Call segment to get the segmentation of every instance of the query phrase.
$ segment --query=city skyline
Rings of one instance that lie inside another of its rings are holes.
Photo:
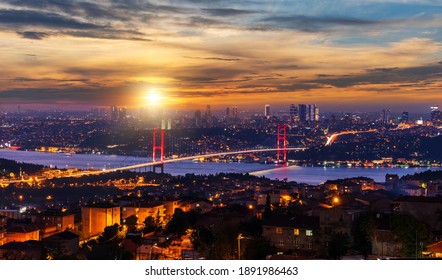
[[[25,108],[73,108],[121,106],[130,107],[147,107],[152,103],[169,108],[184,110],[204,109],[202,104],[211,104],[216,111],[231,107],[261,109],[268,103],[273,108],[289,108],[290,104],[318,104],[322,111],[379,111],[385,108],[398,112],[422,113],[429,112],[429,108],[440,103],[442,37],[440,32],[442,4],[437,1],[379,0],[359,1],[346,0],[328,1],[173,1],[71,1],[67,3],[51,0],[35,2],[15,0],[5,0],[0,3],[1,58],[4,66],[0,71],[0,96],[1,108],[21,106]]]

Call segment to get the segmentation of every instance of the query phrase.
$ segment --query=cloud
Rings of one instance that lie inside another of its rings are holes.
[[[258,13],[256,11],[246,10],[242,10],[227,8],[211,8],[207,9],[202,9],[202,11],[206,12],[211,15],[214,16],[223,17],[230,16],[228,17],[234,16],[238,16],[254,14]]]
[[[289,16],[277,16],[267,17],[259,20],[258,23],[264,25],[260,28],[268,27],[266,28],[282,28],[299,30],[307,32],[323,31],[326,30],[331,29],[335,26],[364,26],[375,25],[380,24],[380,22],[371,20],[367,20],[345,17],[317,16],[294,15]]]
[[[45,38],[49,36],[49,34],[45,32],[27,31],[23,31],[25,32],[17,32],[17,34],[18,34],[24,38],[29,39],[40,40]]]
[[[46,27],[57,28],[80,29],[99,29],[105,27],[103,26],[86,22],[82,22],[72,18],[62,16],[58,14],[37,11],[17,10],[0,10],[0,23],[14,27],[28,27],[33,26]]]
[[[207,60],[224,61],[239,61],[242,59],[238,58],[232,58],[216,57],[198,57],[184,56],[184,58],[195,59]]]
[[[49,36],[68,35],[68,36],[94,38],[151,41],[146,35],[138,30],[140,20],[144,23],[148,22],[153,15],[149,15],[142,11],[134,9],[130,11],[122,9],[115,9],[104,3],[97,4],[89,2],[63,1],[50,0],[38,1],[10,0],[6,1],[16,9],[1,9],[0,12],[0,28],[4,30],[14,30],[24,38],[33,39],[43,39]],[[45,30],[28,30],[37,27]]]
[[[350,87],[358,85],[373,84],[409,83],[421,82],[429,79],[438,78],[442,78],[442,65],[438,64],[433,64],[427,65],[413,67],[395,68],[383,68],[369,69],[359,74],[355,74],[346,76],[342,76],[326,77],[320,76],[312,82],[343,88]]]
[[[15,104],[13,103],[26,104],[60,104],[67,103],[79,105],[92,106],[99,104],[104,105],[108,104],[102,104],[108,100],[111,104],[113,100],[117,100],[127,98],[127,94],[124,94],[123,88],[113,88],[101,86],[99,87],[75,85],[65,86],[62,84],[56,87],[27,87],[13,88],[4,90],[0,90],[0,100],[5,103]]]

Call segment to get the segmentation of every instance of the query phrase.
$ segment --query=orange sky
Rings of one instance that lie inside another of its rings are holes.
[[[130,107],[150,106],[145,96],[153,89],[161,94],[164,106],[175,109],[202,109],[207,104],[211,104],[213,109],[222,109],[228,106],[261,108],[265,104],[283,108],[292,103],[315,103],[324,109],[380,110],[386,106],[398,110],[421,111],[441,101],[442,74],[440,32],[442,5],[424,1],[392,1],[388,4],[373,0],[369,1],[340,0],[335,3],[340,9],[320,1],[176,1],[105,1],[60,3],[47,0],[37,4],[32,1],[11,1],[0,4],[0,59],[3,65],[0,69],[0,108],[10,106],[47,106],[57,108],[119,105]]]

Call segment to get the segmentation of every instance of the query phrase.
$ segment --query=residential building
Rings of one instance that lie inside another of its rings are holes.
[[[166,207],[164,202],[154,201],[148,202],[139,202],[128,205],[122,207],[121,216],[122,222],[125,223],[125,219],[129,217],[135,215],[138,219],[138,223],[143,223],[147,217],[151,217],[155,219],[159,224],[163,224],[166,222],[164,218],[165,217]]]
[[[36,225],[32,224],[16,224],[6,229],[6,236],[7,242],[22,242],[30,240],[36,240],[36,241],[40,240],[40,230]]]
[[[295,216],[287,215],[273,215],[264,221],[263,222],[263,236],[269,240],[276,247],[279,252],[286,253],[290,252],[302,256],[307,256],[316,255],[319,251],[317,236],[319,233],[320,226],[319,221],[319,217],[309,216],[303,216],[299,215]]]
[[[104,231],[105,227],[114,225],[115,224],[120,224],[121,213],[120,212],[120,207],[110,204],[97,204],[95,205],[84,206],[81,208],[82,224],[82,232],[83,238],[87,238],[98,235]]]
[[[75,254],[79,251],[79,235],[68,231],[64,231],[59,233],[58,233],[42,239],[42,242],[49,254],[53,254],[58,257],[63,256],[67,256]]]
[[[23,242],[10,242],[1,246],[0,247],[0,259],[7,260],[38,260],[42,259],[43,249],[43,245],[42,247],[41,241],[30,240]]]

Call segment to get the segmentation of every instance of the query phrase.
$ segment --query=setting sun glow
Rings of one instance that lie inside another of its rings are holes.
[[[148,94],[145,98],[147,99],[148,103],[148,105],[152,106],[153,105],[158,105],[162,102],[163,98],[163,97],[158,90],[150,90]]]

